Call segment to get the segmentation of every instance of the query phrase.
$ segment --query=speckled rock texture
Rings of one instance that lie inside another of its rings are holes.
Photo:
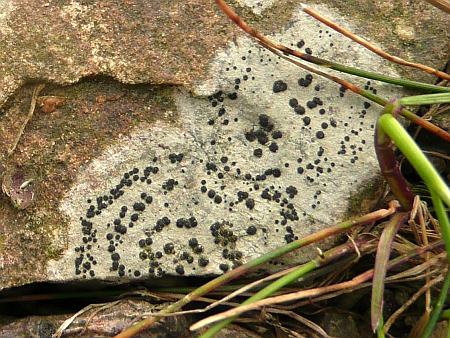
[[[380,182],[373,146],[374,127],[380,108],[326,80],[297,68],[276,57],[236,30],[216,8],[213,2],[147,2],[135,1],[98,3],[86,1],[16,3],[4,2],[0,16],[1,45],[0,72],[4,74],[0,89],[0,129],[4,136],[3,153],[8,149],[29,105],[31,84],[20,87],[28,81],[49,82],[42,95],[65,97],[65,104],[50,112],[36,112],[13,155],[5,160],[3,173],[18,170],[32,176],[38,194],[34,205],[19,211],[3,195],[0,241],[0,288],[42,280],[57,281],[95,279],[121,282],[165,276],[217,275],[279,246],[338,222],[347,217],[351,199],[357,196],[357,212],[364,212],[361,188],[372,198]],[[275,2],[272,7],[262,8],[252,3],[242,11],[251,22],[280,42],[316,56],[395,76],[399,70],[302,13],[297,2]],[[325,4],[310,4],[340,24],[360,33],[366,30],[357,17],[343,16],[344,9]],[[265,266],[263,271],[272,271],[313,258],[316,248],[312,247],[286,256]],[[403,95],[397,88],[370,81],[356,80],[357,84],[386,98]],[[404,38],[421,44],[419,37],[399,35],[400,45]],[[95,75],[94,79],[71,86],[59,87]],[[128,84],[143,83],[135,86],[119,84],[104,75]],[[436,58],[445,54],[434,45]],[[329,241],[319,244],[323,249],[330,245]]]

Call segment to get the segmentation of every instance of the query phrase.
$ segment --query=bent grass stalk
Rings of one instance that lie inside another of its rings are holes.
[[[335,76],[326,73],[309,66],[287,56],[274,47],[261,42],[260,44],[264,47],[280,57],[302,68],[315,73],[341,85],[347,89],[368,99],[384,107],[389,101],[368,91],[360,88],[353,84],[347,81]],[[416,115],[404,108],[402,108],[398,113],[412,122],[422,127],[439,136],[445,140],[450,142],[450,134],[428,121]],[[437,94],[428,94],[431,95],[441,95],[447,93],[439,93]]]
[[[414,89],[424,90],[434,92],[450,92],[450,88],[426,84],[419,82],[395,78],[380,74],[366,71],[351,67],[346,66],[327,60],[312,56],[290,48],[279,43],[263,35],[251,27],[240,18],[223,0],[216,0],[216,3],[221,10],[238,26],[248,34],[254,37],[259,41],[283,52],[284,53],[294,56],[308,62],[324,67],[338,71],[370,79],[378,80],[384,82],[398,85]]]
[[[406,98],[395,105],[340,79],[331,76],[290,58],[288,54],[324,67],[390,83],[401,84],[388,78],[373,77],[373,74],[369,74],[325,60],[313,57],[291,49],[264,36],[249,26],[221,0],[215,0],[218,5],[230,19],[246,32],[256,38],[262,46],[270,50],[282,58],[341,84],[347,88],[373,101],[385,106],[382,116],[378,119],[376,136],[377,154],[380,160],[380,166],[389,184],[393,189],[394,194],[399,198],[404,210],[412,210],[414,196],[400,173],[393,151],[392,139],[412,164],[439,203],[443,201],[450,207],[450,194],[448,188],[434,168],[409,135],[391,114],[398,113],[411,120],[429,129],[446,140],[450,141],[450,135],[444,131],[432,126],[426,121],[422,120],[407,110],[399,107],[402,104],[423,104],[431,99],[432,103],[444,103],[449,102],[449,94],[438,94],[431,97],[427,95],[416,98]],[[377,335],[383,338],[381,308],[383,291],[385,266],[388,256],[385,255],[382,263],[378,263],[378,270],[384,270],[378,274],[373,293],[374,297],[372,304],[372,325],[374,330],[378,329]],[[407,62],[401,59],[393,57],[380,50],[372,48],[366,41],[352,35],[326,20],[319,15],[314,16],[320,20],[375,52],[396,62],[406,65],[416,67],[449,80],[449,75],[428,67]],[[450,255],[449,237],[448,229],[442,230],[447,251]],[[440,214],[441,227],[448,227],[447,215]],[[223,322],[214,326],[209,330],[219,329],[227,323]],[[402,216],[398,216],[395,225],[397,230],[401,223]],[[303,5],[303,9],[311,15],[315,14]],[[402,83],[403,86],[410,86],[412,83]],[[435,313],[440,312],[440,308],[436,308]],[[443,92],[448,90],[437,90]]]
[[[372,101],[384,106],[389,101],[362,89],[349,82],[330,75],[308,66],[289,57],[290,55],[319,66],[335,70],[353,75],[398,85],[408,88],[433,92],[438,93],[450,92],[450,88],[406,80],[393,78],[383,75],[365,71],[356,68],[344,66],[327,60],[322,59],[294,50],[271,39],[258,32],[246,23],[222,0],[216,0],[218,7],[238,26],[247,33],[257,39],[260,44],[282,58],[303,68],[329,79],[342,85],[346,88]],[[429,130],[444,139],[450,142],[450,134],[429,122],[404,109],[398,113],[406,118],[415,123]]]
[[[434,167],[421,150],[412,138],[393,115],[402,103],[402,98],[393,103],[387,104],[378,120],[379,133],[386,133],[409,161],[430,190],[436,192],[441,200],[448,206],[450,206],[450,191],[448,187]],[[448,238],[448,242],[450,245],[450,235]]]
[[[395,235],[404,223],[408,217],[408,213],[397,213],[390,219],[384,228],[378,244],[378,248],[375,261],[372,292],[371,303],[371,321],[372,329],[374,332],[382,328],[382,313],[384,289],[387,267]]]
[[[390,61],[397,63],[401,65],[412,67],[422,70],[428,73],[436,76],[450,81],[450,75],[446,73],[424,65],[407,61],[383,51],[366,40],[356,35],[341,27],[329,19],[305,5],[306,4],[301,4],[303,11],[331,28],[336,31],[349,38],[361,45],[380,56]]]
[[[384,99],[362,90],[350,83],[345,83],[348,88],[379,104],[386,106],[378,121],[378,129],[390,137],[408,159],[427,185],[435,200],[450,207],[450,191],[433,167],[409,135],[392,115],[393,112],[398,113],[416,123],[430,129],[444,139],[450,142],[450,134],[411,113],[405,109],[400,109],[399,104],[412,104],[407,100],[398,100],[396,105],[389,103]],[[393,201],[388,209],[383,209],[323,230],[283,246],[222,275],[190,293],[180,300],[163,309],[160,313],[165,314],[175,312],[185,305],[221,285],[230,281],[251,270],[269,260],[326,237],[346,231],[356,226],[366,224],[393,214],[399,206]],[[423,84],[412,81],[391,78],[383,75],[362,71],[354,68],[341,65],[296,51],[269,39],[250,27],[226,5],[223,0],[215,0],[219,7],[241,28],[249,34],[255,37],[262,45],[278,55],[305,68],[306,66],[282,54],[282,52],[321,66],[355,75],[413,88],[439,93],[449,92],[450,88]],[[155,316],[142,320],[116,336],[116,338],[130,337],[162,318]],[[282,298],[273,297],[227,311],[233,316],[237,315],[250,309],[258,308],[267,304],[272,304],[273,298],[286,302],[286,296],[278,296]],[[368,271],[352,281],[326,287],[317,294],[321,294],[326,290],[327,292],[372,278],[373,271]],[[450,233],[447,215],[438,214],[441,226],[447,228],[441,230],[447,251],[450,256]],[[388,267],[404,262],[404,255],[389,262]],[[405,259],[409,260],[413,256],[424,251],[421,247]],[[346,81],[327,75],[327,77],[341,84]],[[315,295],[309,290],[299,292],[300,299],[304,294]],[[309,70],[321,75],[326,74],[308,66]],[[404,208],[409,209],[408,204],[404,202]],[[450,276],[445,282],[450,285]],[[435,242],[425,248],[439,244]],[[436,308],[434,313],[440,312],[440,308]],[[300,271],[304,273],[305,266]],[[441,293],[441,299],[446,296]],[[447,102],[445,97],[442,102]]]

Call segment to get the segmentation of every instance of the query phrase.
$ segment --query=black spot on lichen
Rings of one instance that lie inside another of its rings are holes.
[[[209,263],[209,259],[206,257],[200,257],[198,261],[198,265],[202,267],[204,267],[208,265]]]
[[[246,231],[246,232],[248,235],[252,235],[256,234],[256,227],[252,225],[253,226],[249,226]]]
[[[274,139],[278,139],[282,138],[282,132],[280,131],[276,131],[272,133],[272,138]]]
[[[287,84],[285,83],[281,80],[278,80],[274,82],[273,87],[273,92],[276,93],[282,92],[287,90]]]
[[[184,275],[185,273],[184,266],[180,264],[178,265],[177,265],[175,269],[176,273],[178,273],[180,275]]]
[[[228,271],[229,269],[229,265],[225,263],[221,263],[219,266],[219,269],[223,271],[224,272]]]
[[[247,208],[251,210],[254,209],[255,203],[254,199],[250,198],[251,199],[246,200],[245,204]]]
[[[144,211],[145,209],[145,204],[141,202],[136,202],[135,204],[134,202],[133,208],[134,210],[139,211]]]
[[[296,45],[297,45],[298,48],[302,48],[305,44],[304,40],[302,39],[298,41]]]
[[[166,243],[163,248],[165,253],[168,254],[173,254],[174,252],[174,244],[172,243]]]
[[[323,131],[320,131],[316,132],[316,136],[318,139],[322,139],[326,136],[325,135]]]
[[[276,142],[272,142],[269,147],[270,151],[273,152],[277,152],[279,148]]]
[[[298,105],[294,110],[296,114],[301,115],[305,114],[306,111],[304,107],[300,105]]]
[[[258,148],[256,149],[255,149],[253,153],[255,157],[259,157],[258,158],[262,157],[263,152],[262,149]]]
[[[298,100],[294,98],[291,98],[289,101],[289,106],[293,107],[291,108],[296,108],[298,105]]]
[[[256,136],[254,132],[253,131],[253,130],[249,131],[245,133],[245,138],[249,141],[251,142],[255,140],[256,138]]]

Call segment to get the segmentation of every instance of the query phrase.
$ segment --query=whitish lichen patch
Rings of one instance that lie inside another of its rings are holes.
[[[219,274],[270,250],[340,221],[347,209],[349,196],[365,181],[374,177],[378,171],[373,145],[374,125],[380,109],[351,93],[346,92],[337,85],[289,65],[243,36],[215,57],[210,67],[211,77],[197,87],[193,96],[177,88],[174,92],[178,115],[178,125],[162,123],[140,125],[131,135],[120,138],[117,145],[110,148],[83,171],[60,207],[71,218],[69,245],[64,258],[49,265],[50,278],[135,278],[145,276]],[[360,48],[299,13],[274,39],[308,53],[361,67],[387,70],[386,66]],[[313,256],[314,248],[271,263],[289,265],[307,260]],[[395,96],[389,88],[360,80],[360,85],[385,97]]]

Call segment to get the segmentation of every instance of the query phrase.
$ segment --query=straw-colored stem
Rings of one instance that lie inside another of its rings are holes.
[[[33,115],[35,108],[38,96],[41,91],[45,86],[45,84],[39,84],[34,88],[31,100],[30,107],[28,114],[17,135],[13,143],[9,149],[7,153],[7,156],[11,156],[17,146],[24,131],[26,126],[30,120]]]
[[[327,60],[312,56],[308,54],[292,49],[269,38],[260,33],[251,27],[246,23],[222,0],[216,0],[218,7],[234,22],[243,30],[250,35],[254,37],[261,43],[272,47],[282,52],[296,57],[308,62],[324,67],[346,73],[366,78],[377,80],[410,88],[434,92],[450,92],[450,88],[413,81],[395,78],[380,74],[366,71],[351,67],[346,66]]]
[[[448,14],[450,14],[450,2],[446,0],[426,0],[427,2],[445,12]]]
[[[385,106],[388,102],[387,100],[368,91],[364,90],[345,80],[316,69],[282,54],[279,50],[262,42],[261,45],[280,57],[296,65],[314,73],[324,77],[341,85],[347,89],[368,99],[380,105]],[[404,108],[398,112],[398,113],[412,122],[426,129],[445,140],[450,142],[450,134],[428,121],[416,115]],[[436,96],[441,94],[432,94]]]
[[[408,213],[397,213],[392,217],[384,228],[379,240],[374,269],[371,304],[371,321],[372,329],[374,332],[383,327],[383,320],[382,313],[384,290],[385,281],[387,269],[387,266],[391,252],[392,244],[396,234],[408,217]]]

